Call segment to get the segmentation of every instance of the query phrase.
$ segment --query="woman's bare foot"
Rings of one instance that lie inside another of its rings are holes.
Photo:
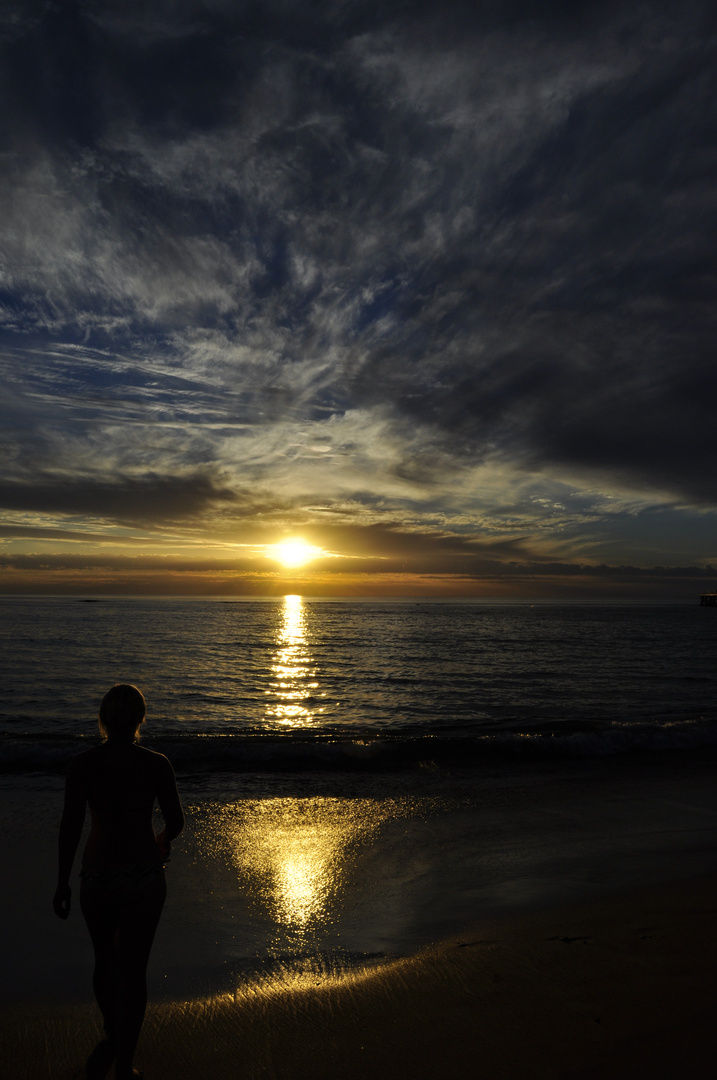
[[[95,1047],[87,1059],[85,1066],[85,1072],[86,1080],[104,1080],[114,1059],[115,1055],[114,1047],[107,1039],[103,1039]]]

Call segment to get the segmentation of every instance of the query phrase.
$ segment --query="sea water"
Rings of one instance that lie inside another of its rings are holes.
[[[715,656],[717,612],[694,606],[494,605],[465,602],[311,600],[290,596],[264,600],[0,598],[0,828],[4,837],[5,880],[0,945],[13,973],[6,996],[90,995],[88,938],[78,914],[60,926],[50,909],[63,772],[73,754],[96,743],[98,702],[111,683],[128,680],[142,687],[149,707],[142,742],[172,758],[188,818],[168,868],[169,899],[153,955],[151,993],[172,996],[227,990],[266,971],[333,970],[413,951],[488,916],[714,868],[717,843]]]
[[[717,619],[713,610],[694,606],[493,605],[465,602],[325,601],[290,596],[264,601],[113,599],[91,602],[62,598],[0,598],[0,768],[58,769],[88,740],[95,740],[97,707],[107,687],[117,681],[135,682],[144,691],[148,704],[147,745],[162,744],[180,768],[196,773],[221,769],[400,767],[423,757],[481,761],[486,753],[605,754],[644,748],[665,749],[712,744],[717,736],[716,672]]]

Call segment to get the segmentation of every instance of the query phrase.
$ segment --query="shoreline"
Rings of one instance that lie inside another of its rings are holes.
[[[581,762],[549,769],[491,770],[477,776],[428,770],[425,775],[391,776],[374,785],[345,781],[342,793],[323,777],[284,778],[279,785],[265,781],[233,792],[224,780],[213,792],[187,792],[187,822],[168,869],[169,894],[148,969],[150,1001],[204,999],[232,991],[240,984],[301,967],[323,978],[332,971],[359,971],[369,958],[411,957],[480,920],[505,919],[704,874],[717,868],[717,790],[714,783],[714,757],[690,754],[679,757]],[[51,911],[62,791],[60,779],[26,775],[0,785],[0,821],[5,839],[0,950],[6,960],[0,1002],[58,1001],[91,1004],[92,950],[75,891],[71,918],[62,924]]]
[[[214,1080],[299,1080],[428,1079],[535,1080],[703,1080],[717,1074],[717,1049],[712,1002],[717,939],[717,874],[613,893],[596,900],[552,907],[541,911],[479,921],[467,932],[407,957],[338,977],[276,975],[245,984],[234,994],[150,1004],[136,1057],[148,1080],[183,1080],[208,1075]],[[99,1035],[94,1007],[34,1002],[0,1009],[1,1057],[15,1080],[71,1080]]]

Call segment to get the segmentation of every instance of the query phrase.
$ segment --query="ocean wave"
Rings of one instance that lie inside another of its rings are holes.
[[[167,754],[180,774],[209,774],[213,772],[360,771],[380,772],[431,767],[456,767],[477,768],[498,758],[587,758],[634,753],[691,750],[717,745],[717,728],[713,724],[689,721],[652,725],[615,724],[601,730],[562,732],[519,732],[456,736],[437,735],[406,737],[384,734],[360,738],[332,735],[319,736],[218,734],[214,735],[170,734],[142,740],[148,748]],[[65,737],[7,735],[0,738],[0,772],[62,772],[75,754],[96,744],[94,739],[81,736]]]

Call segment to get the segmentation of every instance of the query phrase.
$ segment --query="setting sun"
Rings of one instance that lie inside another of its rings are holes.
[[[270,556],[280,562],[283,566],[290,568],[303,566],[323,553],[320,548],[306,543],[300,539],[291,539],[275,545],[270,550]]]

